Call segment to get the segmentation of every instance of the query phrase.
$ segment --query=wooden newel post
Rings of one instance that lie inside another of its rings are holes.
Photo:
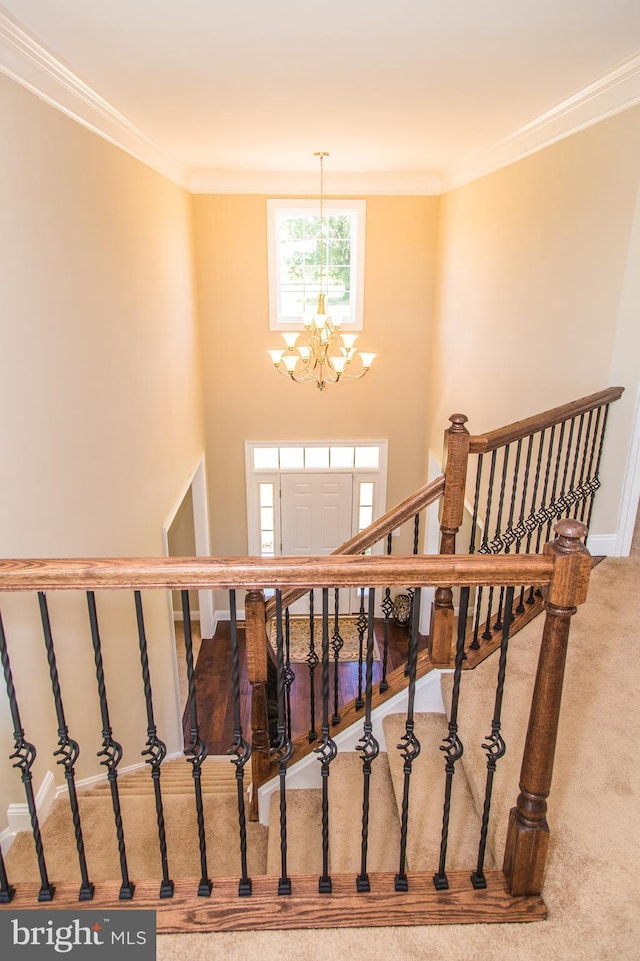
[[[520,791],[515,808],[511,808],[505,852],[503,869],[511,895],[537,895],[541,892],[550,831],[546,819],[548,797],[552,778],[568,638],[571,617],[586,599],[592,559],[582,541],[587,532],[586,525],[566,518],[555,525],[556,541],[545,546],[544,552],[553,555],[555,564],[551,582],[545,593],[546,614],[520,778]]]
[[[252,698],[251,703],[251,742],[252,786],[250,816],[250,820],[258,820],[258,788],[268,779],[270,767],[270,750],[266,691],[267,671],[267,649],[265,607],[265,599],[263,591],[249,591],[245,599],[245,624],[248,679],[251,685]]]
[[[463,518],[465,489],[469,449],[469,434],[465,426],[468,418],[463,414],[453,414],[450,418],[451,425],[445,432],[444,443],[443,470],[445,478],[445,486],[440,511],[440,527],[441,533],[440,554],[456,554],[456,535],[462,523]],[[451,662],[454,626],[453,596],[451,588],[441,587],[436,590],[432,613],[429,641],[429,654],[433,665],[442,667],[449,666]]]

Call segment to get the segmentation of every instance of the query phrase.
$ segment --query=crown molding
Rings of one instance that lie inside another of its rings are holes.
[[[63,63],[43,46],[0,7],[0,71],[60,111],[131,155],[181,187],[189,188],[189,171],[168,155],[146,135],[80,79]]]
[[[517,130],[485,151],[474,155],[461,164],[449,168],[442,177],[443,190],[447,191],[463,185],[524,158],[597,123],[640,103],[640,55],[636,55],[606,75]]]
[[[190,186],[192,193],[201,194],[266,194],[273,195],[316,194],[318,187],[318,172],[202,170],[192,172]],[[371,172],[367,173],[330,171],[326,175],[326,195],[368,196],[373,195],[437,195],[441,193],[442,185],[439,177],[433,174],[413,171],[401,172]]]
[[[258,194],[284,195],[317,193],[317,174],[309,172],[207,170],[192,171],[174,159],[83,81],[21,26],[0,5],[0,71],[73,119],[178,185],[195,193]],[[390,172],[331,172],[327,178],[327,195],[437,195],[463,185],[524,158],[640,102],[640,54],[625,63],[487,149],[438,174],[418,171]]]

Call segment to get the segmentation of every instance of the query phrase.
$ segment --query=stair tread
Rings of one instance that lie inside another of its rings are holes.
[[[153,797],[123,796],[121,803],[129,875],[131,879],[161,877],[161,871],[155,805]],[[120,876],[117,844],[110,798],[79,795],[79,803],[89,874],[93,881],[118,880]],[[210,795],[203,798],[209,873],[211,877],[240,876],[237,798],[230,795]],[[167,837],[169,871],[172,878],[200,876],[198,833],[194,797],[186,795],[171,795],[164,799],[164,812]],[[54,802],[50,814],[41,826],[43,842],[49,873],[53,882],[80,880],[73,825],[68,799],[60,798]],[[7,870],[14,881],[37,881],[39,877],[31,832],[19,832],[6,856]],[[250,874],[265,874],[266,868],[267,830],[262,824],[247,822]]]
[[[329,823],[330,867],[332,873],[348,873],[359,874],[361,869],[362,824],[363,812],[363,763],[359,752],[344,752],[337,755],[330,768],[329,787],[330,815]],[[387,754],[383,752],[373,761],[370,785],[370,800],[367,863],[367,871],[397,871],[399,862],[400,822],[392,784]]]
[[[321,823],[322,789],[308,788],[287,790],[286,795],[287,829],[287,871],[289,875],[322,873],[322,851],[320,827]],[[281,876],[280,817],[280,792],[275,790],[270,799],[270,822],[267,855],[267,875]]]
[[[414,732],[421,746],[420,753],[412,765],[409,800],[409,819],[407,837],[407,867],[413,871],[434,871],[438,869],[443,818],[445,779],[445,758],[439,747],[449,731],[445,714],[425,713],[414,716]],[[448,869],[467,869],[477,863],[481,817],[472,795],[465,772],[464,757],[456,764],[452,788],[446,865]],[[389,754],[389,764],[398,810],[402,810],[404,786],[404,763],[397,746],[405,733],[406,717],[400,713],[384,717],[383,726]],[[495,866],[492,852],[488,848],[484,866],[491,869]]]

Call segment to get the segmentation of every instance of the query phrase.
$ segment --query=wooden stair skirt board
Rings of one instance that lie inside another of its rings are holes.
[[[467,871],[448,872],[449,890],[435,891],[431,874],[408,875],[409,892],[395,893],[393,873],[370,874],[371,892],[357,894],[354,875],[333,876],[332,894],[318,894],[318,875],[292,878],[292,895],[277,896],[277,877],[254,877],[251,897],[238,897],[238,879],[216,879],[210,899],[197,896],[198,879],[176,879],[173,898],[159,902],[157,880],[136,881],[134,899],[128,902],[117,900],[121,882],[97,882],[94,900],[78,904],[78,886],[67,882],[56,887],[55,899],[46,905],[47,910],[84,910],[149,909],[157,911],[157,930],[159,934],[260,930],[477,923],[505,923],[538,921],[546,919],[547,909],[540,895],[513,897],[508,893],[502,871],[486,871],[487,889],[474,891]],[[12,902],[0,908],[14,911],[35,908],[39,884],[19,884]]]

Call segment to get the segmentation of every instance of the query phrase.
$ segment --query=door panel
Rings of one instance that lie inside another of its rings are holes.
[[[282,554],[286,556],[328,555],[352,536],[352,501],[353,477],[351,473],[340,474],[312,473],[300,474],[282,473],[281,478],[281,528]],[[340,608],[342,613],[349,613],[349,591],[341,591]],[[308,600],[302,600],[292,607],[292,613],[308,613]],[[315,611],[321,613],[322,598],[319,589],[314,596]],[[333,612],[333,595],[329,600]]]

